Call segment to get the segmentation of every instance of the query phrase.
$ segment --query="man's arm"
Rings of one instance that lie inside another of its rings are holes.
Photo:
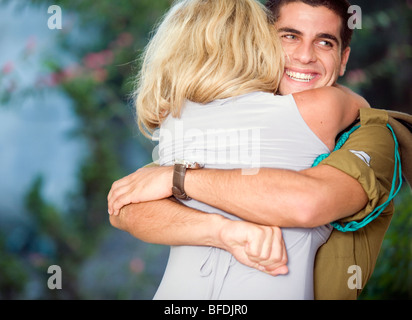
[[[316,227],[353,214],[364,207],[368,199],[364,190],[357,180],[337,169],[326,165],[322,165],[298,172],[289,170],[261,168],[256,175],[244,175],[241,170],[188,170],[185,181],[185,190],[189,196],[231,213],[246,220],[261,224],[285,227]]]
[[[233,214],[245,220],[264,225],[284,227],[313,227],[325,224],[353,214],[364,207],[368,199],[363,188],[357,180],[337,169],[326,165],[319,166],[298,172],[289,170],[262,168],[252,175],[246,175],[244,169],[224,170],[205,169],[197,170],[187,170],[185,181],[185,191],[190,197]],[[143,168],[114,183],[108,197],[109,201],[109,212],[116,215],[120,208],[127,204],[165,198],[171,195],[171,190],[173,171],[173,167],[161,167],[157,168]]]

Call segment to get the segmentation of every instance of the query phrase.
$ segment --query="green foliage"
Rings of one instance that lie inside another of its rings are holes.
[[[375,270],[369,282],[366,286],[361,296],[364,299],[412,299],[412,242],[410,234],[412,227],[412,209],[411,192],[408,188],[404,187],[395,202],[395,213],[385,237],[377,263]]]
[[[44,283],[47,283],[47,269],[49,265],[58,264],[65,272],[63,279],[64,292],[47,290],[43,293],[46,298],[79,298],[80,296],[72,284],[73,278],[78,273],[79,263],[91,253],[96,243],[84,227],[84,221],[81,222],[77,221],[78,216],[74,215],[63,216],[61,212],[52,205],[47,203],[42,196],[43,179],[39,176],[35,180],[26,198],[26,205],[30,210],[33,225],[32,226],[34,234],[31,236],[36,239],[43,239],[43,244],[34,250],[40,258],[33,264],[36,268]],[[96,235],[96,230],[91,233]],[[60,293],[65,294],[60,297]]]
[[[362,29],[355,29],[351,46],[351,54],[348,65],[348,69],[342,82],[363,95],[374,108],[390,109],[412,113],[412,96],[410,92],[410,83],[412,83],[412,47],[410,39],[412,38],[412,9],[409,1],[379,1],[359,0],[355,3],[362,8]]]
[[[18,256],[14,254],[7,252],[5,246],[3,238],[0,242],[0,299],[11,299],[19,296],[19,293],[23,290],[28,279],[28,275],[24,268],[22,263]]]
[[[129,169],[124,163],[133,163],[128,157],[131,137],[137,138],[146,148],[141,148],[140,161],[148,162],[152,147],[139,135],[135,135],[134,113],[129,101],[138,64],[138,56],[147,41],[149,31],[170,3],[166,1],[50,1],[38,0],[30,3],[46,10],[48,5],[61,5],[64,19],[69,19],[59,34],[57,46],[77,61],[68,64],[59,56],[47,54],[44,58],[43,67],[49,74],[39,76],[36,87],[18,91],[13,87],[0,94],[2,102],[12,104],[17,93],[27,95],[37,91],[47,95],[50,90],[61,90],[73,103],[73,108],[81,124],[78,130],[70,134],[82,139],[87,144],[87,153],[78,171],[78,188],[67,197],[68,208],[59,208],[49,203],[42,194],[44,178],[36,177],[26,196],[26,207],[31,224],[18,227],[24,235],[21,246],[13,242],[13,230],[0,229],[0,234],[5,240],[1,244],[2,254],[0,266],[0,298],[30,297],[27,279],[41,284],[33,296],[38,298],[73,299],[85,297],[91,298],[98,293],[83,293],[79,280],[83,266],[98,248],[109,227],[107,211],[107,194],[113,182],[138,167],[138,158]],[[47,290],[47,266],[57,263],[63,270],[63,290]],[[11,64],[3,67],[0,73],[0,81],[18,85],[18,80]],[[146,274],[145,281],[153,280],[153,276]],[[13,63],[27,63],[22,58]],[[82,33],[79,37],[72,36],[73,32]],[[145,283],[139,280],[138,285]],[[26,2],[22,6],[30,4]]]

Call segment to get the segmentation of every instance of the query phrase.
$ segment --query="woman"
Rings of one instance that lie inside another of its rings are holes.
[[[210,168],[244,168],[273,167],[299,170],[309,167],[319,154],[326,153],[333,149],[336,135],[356,119],[360,107],[367,107],[366,101],[342,88],[324,88],[281,97],[275,95],[283,70],[283,55],[280,43],[268,14],[262,5],[253,0],[189,0],[177,2],[167,14],[147,47],[141,73],[138,78],[137,103],[138,125],[147,136],[160,126],[160,165],[172,165],[176,158],[199,162]],[[313,262],[316,251],[328,238],[332,227],[328,225],[312,229],[282,229],[289,258],[289,273],[285,276],[274,277],[239,263],[228,252],[216,248],[187,246],[172,247],[167,268],[154,299],[313,299]],[[207,212],[218,213],[230,219],[238,219],[227,213],[194,200],[188,200],[185,205]]]

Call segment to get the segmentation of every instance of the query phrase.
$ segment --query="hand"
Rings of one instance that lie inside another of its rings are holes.
[[[223,248],[231,253],[239,262],[251,267],[275,276],[288,273],[287,260],[287,253],[280,228],[259,225],[243,221],[228,221],[221,231],[221,241],[224,243]]]
[[[162,167],[154,167],[142,168],[127,176],[114,182],[108,195],[108,212],[112,215],[118,215],[122,207],[128,204],[157,200],[170,197],[172,194],[173,167],[160,166]]]

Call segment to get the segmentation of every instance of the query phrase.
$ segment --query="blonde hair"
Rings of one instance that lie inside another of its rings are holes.
[[[145,50],[143,57],[142,68],[137,78],[135,94],[136,102],[137,120],[140,130],[148,137],[170,113],[174,117],[180,117],[184,103],[187,100],[203,104],[213,101],[256,91],[276,92],[283,73],[284,57],[281,45],[269,13],[263,5],[254,0],[182,0],[176,2],[163,19]]]

